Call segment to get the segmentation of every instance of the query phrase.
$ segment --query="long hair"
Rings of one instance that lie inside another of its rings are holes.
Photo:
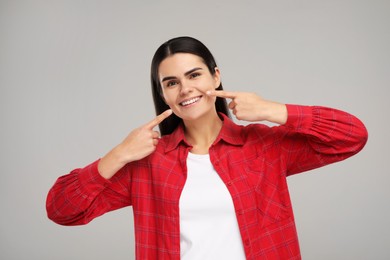
[[[163,98],[162,89],[158,75],[158,69],[160,64],[164,59],[177,53],[188,53],[196,55],[202,58],[203,61],[212,75],[214,75],[217,65],[213,56],[207,47],[203,43],[196,39],[187,36],[183,37],[178,37],[167,41],[159,47],[153,57],[151,65],[151,82],[152,92],[156,115],[160,114],[170,108],[165,102]],[[173,114],[158,125],[159,127],[161,135],[166,135],[172,133],[183,120],[174,114]],[[215,103],[216,111],[224,114],[230,117],[229,111],[226,100],[223,98],[217,97]],[[216,90],[223,90],[222,82]]]

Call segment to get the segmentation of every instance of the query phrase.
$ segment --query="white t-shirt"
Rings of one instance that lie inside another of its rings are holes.
[[[213,167],[208,154],[202,155],[189,153],[187,160],[187,179],[179,201],[180,211],[180,235],[181,259],[196,260],[196,259],[207,260],[231,259],[234,260],[245,259],[245,255],[240,234],[232,199],[230,194],[225,185]]]

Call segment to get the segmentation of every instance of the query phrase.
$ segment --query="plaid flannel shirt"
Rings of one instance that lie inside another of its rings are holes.
[[[330,108],[310,106],[287,105],[288,119],[285,125],[270,127],[262,124],[238,125],[222,114],[223,126],[217,138],[209,150],[211,162],[232,196],[245,253],[247,259],[301,259],[293,212],[288,190],[286,176],[317,168],[350,157],[362,149],[367,140],[367,132],[360,120],[350,114]],[[104,179],[99,173],[97,167],[99,160],[83,168],[73,170],[70,174],[60,177],[50,191],[47,198],[47,210],[49,218],[62,225],[77,225],[86,224],[96,217],[113,210],[128,206],[133,207],[137,259],[180,259],[180,230],[179,199],[186,180],[186,159],[191,146],[185,139],[183,126],[179,126],[174,132],[161,138],[155,152],[141,160],[130,163],[124,167],[109,180]]]

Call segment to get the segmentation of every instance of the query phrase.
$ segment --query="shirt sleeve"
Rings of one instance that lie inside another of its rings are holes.
[[[283,138],[280,153],[284,156],[287,169],[287,175],[290,175],[320,167],[332,163],[343,160],[359,152],[365,145],[368,138],[368,134],[364,125],[359,119],[352,115],[342,111],[335,109],[317,106],[309,106],[287,105],[288,117],[286,124],[280,127],[286,132]]]
[[[122,168],[113,178],[107,180],[100,175],[98,171],[98,164],[99,160],[83,168],[76,169],[66,175],[59,177],[47,195],[46,208],[49,219],[61,225],[80,225],[88,223],[93,219],[107,212],[120,208],[131,205],[130,190],[130,174],[128,174],[126,168]]]

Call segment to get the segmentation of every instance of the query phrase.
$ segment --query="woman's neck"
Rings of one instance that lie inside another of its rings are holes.
[[[217,137],[222,127],[222,121],[219,117],[216,111],[215,113],[211,113],[203,117],[193,121],[184,121],[185,129],[185,135],[187,140],[193,147],[191,152],[197,154],[207,154],[210,147]]]

